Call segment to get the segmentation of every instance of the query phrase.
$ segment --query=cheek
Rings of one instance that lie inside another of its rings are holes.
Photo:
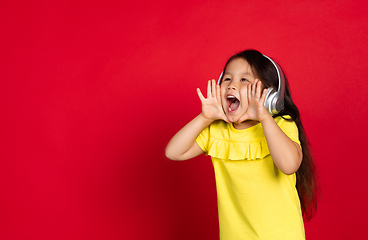
[[[224,96],[225,92],[225,86],[224,88],[222,84],[220,87],[220,91],[221,97]]]
[[[241,100],[242,104],[247,104],[248,102],[248,92],[246,88],[244,89],[242,89],[241,93],[240,91],[241,96]]]

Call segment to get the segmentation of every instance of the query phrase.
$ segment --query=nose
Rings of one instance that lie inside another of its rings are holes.
[[[232,82],[228,85],[227,89],[230,90],[236,90],[237,89],[234,83]]]

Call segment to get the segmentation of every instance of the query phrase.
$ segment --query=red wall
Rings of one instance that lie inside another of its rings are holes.
[[[365,1],[267,1],[155,1],[36,1],[16,1],[2,0],[0,4],[0,83],[1,112],[0,179],[0,239],[165,239],[218,239],[218,224],[214,175],[209,157],[202,156],[186,162],[173,162],[164,157],[164,148],[175,132],[201,111],[195,88],[199,87],[205,91],[207,79],[218,77],[227,58],[234,53],[247,48],[254,48],[276,59],[285,70],[290,82],[294,99],[300,109],[320,173],[322,195],[317,215],[306,227],[307,239],[366,239],[367,219],[367,173],[368,162],[365,155],[367,128],[367,79],[368,5]]]

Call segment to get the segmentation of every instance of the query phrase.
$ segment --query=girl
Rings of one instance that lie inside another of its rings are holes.
[[[225,240],[250,239],[291,240],[305,239],[303,220],[303,214],[307,221],[313,216],[316,210],[317,188],[314,165],[309,146],[300,118],[298,110],[291,97],[288,83],[284,77],[281,68],[268,57],[255,50],[246,50],[231,57],[227,62],[217,85],[214,79],[208,82],[206,99],[197,88],[198,95],[202,103],[202,112],[184,127],[171,139],[166,149],[166,156],[173,160],[186,160],[204,153],[211,156],[215,172],[218,201],[218,208],[220,231],[220,239]],[[274,103],[271,98],[275,96]]]

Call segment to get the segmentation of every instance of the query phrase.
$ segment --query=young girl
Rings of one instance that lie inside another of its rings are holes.
[[[317,188],[314,165],[305,133],[300,119],[299,112],[291,97],[288,83],[280,67],[268,57],[255,50],[246,50],[231,57],[227,62],[217,85],[214,79],[208,82],[206,99],[197,88],[198,95],[202,103],[202,112],[184,127],[171,139],[166,149],[166,156],[173,160],[186,160],[204,153],[211,156],[215,172],[218,201],[218,208],[220,231],[220,239],[225,240],[250,239],[291,240],[305,239],[303,220],[303,216],[308,220],[313,216],[316,210],[316,198]]]

